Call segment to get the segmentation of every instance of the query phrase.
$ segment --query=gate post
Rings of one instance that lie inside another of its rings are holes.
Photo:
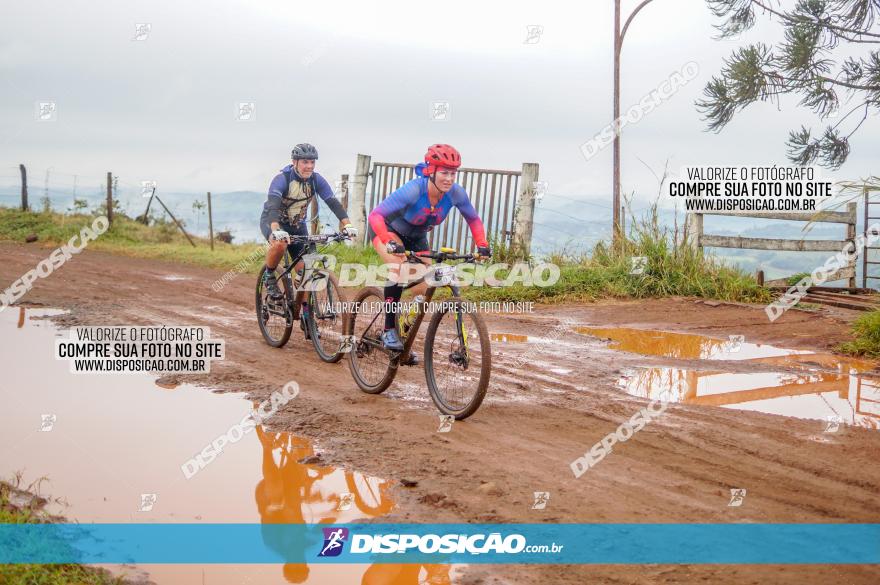
[[[539,172],[539,163],[523,163],[517,205],[514,215],[513,238],[513,244],[519,247],[525,256],[529,256],[531,252],[531,246],[533,231],[533,221],[535,202],[535,190],[534,183],[538,180]]]
[[[371,156],[358,153],[355,173],[351,184],[349,214],[350,220],[352,224],[358,231],[359,236],[358,238],[362,243],[366,242],[367,233],[366,224],[366,214],[365,203],[367,179],[370,171]]]
[[[847,204],[847,211],[850,217],[850,221],[847,225],[847,232],[846,239],[851,242],[855,243],[857,216],[857,202],[851,202]],[[859,251],[854,249],[852,257],[848,260],[847,267],[852,269],[852,276],[849,277],[848,281],[848,285],[851,289],[856,287],[856,281],[855,270]]]
[[[703,219],[703,215],[699,213],[694,213],[692,212],[687,214],[687,221],[686,226],[688,242],[693,249],[697,250],[702,247]]]

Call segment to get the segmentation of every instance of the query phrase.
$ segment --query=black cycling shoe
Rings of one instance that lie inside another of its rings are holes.
[[[381,336],[381,340],[385,349],[393,351],[402,351],[404,347],[395,329],[390,329],[383,332]]]
[[[277,301],[283,298],[284,294],[278,286],[277,279],[273,273],[268,272],[264,272],[264,279],[263,281],[270,298]]]
[[[411,350],[407,359],[405,362],[402,362],[402,365],[409,366],[418,366],[421,362],[419,355],[414,351]]]

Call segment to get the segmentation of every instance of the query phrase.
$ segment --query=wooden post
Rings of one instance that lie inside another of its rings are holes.
[[[765,279],[765,275],[763,270],[758,270],[756,274],[756,279],[758,286],[764,286]]]
[[[850,221],[847,225],[847,232],[846,239],[854,244],[856,235],[857,211],[857,202],[851,202],[847,204],[847,211],[850,216]],[[859,251],[854,249],[852,257],[848,261],[847,267],[852,269],[852,273],[848,280],[848,286],[852,288],[856,288],[856,281],[855,270]]]
[[[209,222],[209,227],[210,247],[213,252],[214,249],[214,238],[213,229],[212,212],[212,208],[211,193],[207,191],[207,199]]]
[[[688,240],[691,247],[696,250],[702,247],[703,221],[703,215],[698,213],[688,213],[686,227]]]
[[[523,163],[517,205],[514,215],[514,240],[515,244],[525,256],[529,256],[531,251],[531,244],[533,232],[533,220],[535,203],[534,194],[534,184],[539,178],[539,165],[535,163]]]
[[[317,197],[313,197],[310,206],[312,218],[311,223],[311,233],[316,234],[320,233],[319,214],[319,209]]]
[[[29,209],[28,200],[27,179],[27,175],[26,168],[24,164],[20,164],[19,166],[21,177],[21,206],[23,211],[27,211]]]
[[[348,187],[349,175],[344,173],[341,177],[340,194],[340,202],[343,208],[348,212],[349,196]],[[343,229],[342,228],[342,223],[340,222],[339,230]]]
[[[156,188],[157,187],[153,187],[151,193],[150,197],[148,200],[148,204],[142,217],[141,215],[142,222],[144,225],[148,225],[148,216],[152,201],[155,196]]]
[[[155,196],[156,200],[161,204],[163,208],[168,214],[176,224],[178,228],[179,228],[186,237],[190,244],[194,247],[196,246],[188,234],[180,223],[158,196]]]
[[[371,159],[370,155],[358,154],[355,173],[352,185],[349,216],[352,224],[358,231],[360,235],[358,239],[363,243],[367,241],[366,218],[366,211],[365,206],[367,181],[370,171]]]
[[[112,173],[107,171],[107,211],[106,216],[108,220],[108,224],[112,225],[113,215],[113,209],[112,186]]]

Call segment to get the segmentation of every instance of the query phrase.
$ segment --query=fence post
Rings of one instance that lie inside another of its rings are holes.
[[[108,220],[108,224],[112,225],[113,215],[112,183],[112,173],[107,171],[107,211],[106,215]]]
[[[696,250],[702,247],[701,238],[702,240],[703,226],[703,215],[698,213],[688,213],[686,227],[688,240],[692,248]]]
[[[316,234],[320,233],[319,212],[317,197],[312,197],[310,205],[310,212],[312,216],[311,224],[311,228],[310,230],[312,234]]]
[[[518,246],[524,255],[528,256],[531,252],[531,244],[533,232],[533,221],[535,202],[534,196],[535,192],[534,183],[538,180],[539,172],[539,163],[523,163],[517,205],[514,215],[514,244]]]
[[[210,248],[213,252],[214,248],[214,236],[213,231],[212,210],[211,193],[207,191],[207,202],[208,206],[209,226]]]
[[[157,201],[158,201],[165,211],[172,219],[180,230],[185,236],[189,242],[193,247],[196,247],[195,243],[194,243],[189,235],[186,231],[183,226],[176,218],[158,196],[156,196]]]
[[[847,211],[850,216],[850,221],[847,225],[847,232],[846,239],[854,244],[856,235],[857,211],[857,202],[851,202],[847,204]],[[849,277],[848,281],[848,285],[851,289],[856,287],[856,275],[855,277],[856,264],[859,251],[854,249],[853,254],[848,261],[848,268],[852,268],[852,276]]]
[[[19,166],[21,177],[21,205],[23,211],[27,211],[29,207],[28,202],[27,175],[26,168],[24,164],[20,164]]]
[[[343,208],[348,212],[349,196],[348,187],[349,175],[344,173],[341,177],[340,194],[340,201]],[[339,229],[342,230],[342,223],[339,221],[340,225]]]
[[[362,242],[366,241],[367,230],[366,229],[366,216],[365,203],[367,179],[370,171],[371,157],[368,155],[358,154],[355,174],[352,184],[350,207],[351,210],[349,214],[352,225],[358,230],[359,238]]]

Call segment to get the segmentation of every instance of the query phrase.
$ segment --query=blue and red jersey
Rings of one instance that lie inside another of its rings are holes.
[[[488,247],[483,224],[465,189],[456,183],[443,196],[435,207],[431,205],[428,194],[428,177],[421,176],[421,170],[426,164],[421,163],[416,166],[416,178],[408,182],[392,193],[369,214],[369,223],[373,230],[383,243],[390,241],[391,237],[388,227],[402,236],[411,237],[425,234],[444,221],[452,208],[457,208],[467,222],[477,246]]]

